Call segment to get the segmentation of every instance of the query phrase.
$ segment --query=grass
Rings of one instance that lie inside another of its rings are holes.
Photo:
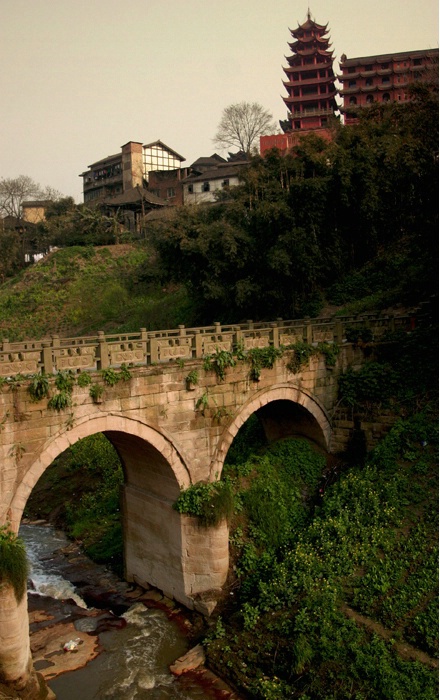
[[[66,337],[78,335],[94,335],[99,329],[109,333],[135,332],[142,327],[152,330],[176,327],[180,324],[193,325],[193,311],[184,288],[176,286],[164,288],[157,277],[151,252],[146,248],[135,247],[130,244],[100,248],[78,247],[66,248],[55,252],[2,285],[0,289],[0,337],[15,341],[34,339],[56,334]]]
[[[322,470],[307,445],[298,450],[294,440],[283,441],[257,456],[231,465],[228,478],[235,475],[239,505],[231,525],[231,546],[236,577],[230,584],[235,603],[226,604],[221,619],[214,620],[205,644],[209,664],[216,670],[226,672],[229,679],[252,698],[283,700],[289,698],[384,700],[419,698],[434,700],[437,696],[437,675],[433,668],[438,657],[438,604],[437,581],[438,551],[438,427],[434,414],[427,411],[397,422],[364,465],[340,471],[333,483],[323,489],[318,477]]]

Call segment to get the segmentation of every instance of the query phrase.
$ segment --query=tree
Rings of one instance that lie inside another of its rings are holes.
[[[214,140],[215,145],[220,148],[233,147],[237,147],[246,154],[250,154],[259,136],[272,133],[276,130],[276,125],[270,112],[264,109],[260,104],[256,103],[241,102],[237,104],[232,104],[224,109],[222,115]]]
[[[12,216],[20,219],[22,212],[22,205],[24,201],[36,199],[55,200],[59,199],[62,195],[56,190],[48,186],[43,188],[30,177],[25,175],[21,175],[16,178],[2,178],[0,181],[0,216]]]

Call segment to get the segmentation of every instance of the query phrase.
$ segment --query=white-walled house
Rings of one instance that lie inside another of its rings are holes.
[[[248,163],[244,156],[240,158],[234,158],[228,161],[214,153],[213,157],[199,158],[190,168],[191,174],[182,181],[183,189],[183,201],[184,205],[191,205],[216,201],[216,192],[227,187],[233,187],[238,185],[240,181],[239,177],[240,169]]]

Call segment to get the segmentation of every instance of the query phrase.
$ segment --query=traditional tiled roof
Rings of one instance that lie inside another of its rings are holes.
[[[22,207],[26,208],[35,207],[46,207],[52,204],[54,202],[51,200],[37,200],[33,201],[23,201],[22,203]]]
[[[120,151],[119,153],[111,155],[108,156],[95,162],[88,166],[89,169],[95,168],[97,166],[101,166],[113,161],[121,160],[122,156],[121,152]]]
[[[175,157],[181,161],[185,161],[186,159],[168,146],[160,140],[158,140],[148,144],[144,144],[143,148],[149,148],[155,146],[160,146],[165,150],[166,150],[174,155]]]
[[[207,170],[200,174],[193,174],[182,180],[183,183],[198,182],[212,180],[218,180],[238,176],[240,168],[247,165],[248,161],[239,161],[235,163],[227,163],[221,164],[216,167]]]
[[[114,207],[140,203],[144,200],[146,203],[162,206],[168,205],[168,202],[159,197],[145,188],[143,188],[138,185],[138,186],[127,190],[121,194],[111,197],[105,198],[103,201],[104,204]]]
[[[346,67],[368,64],[390,62],[393,60],[401,60],[405,58],[414,58],[438,55],[439,51],[438,49],[429,49],[425,50],[408,51],[395,53],[375,55],[360,57],[356,57],[349,59],[343,55],[340,62],[341,67]]]

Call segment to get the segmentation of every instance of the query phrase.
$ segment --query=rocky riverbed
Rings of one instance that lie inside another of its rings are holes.
[[[50,594],[50,584],[47,596],[30,590],[28,597],[31,645],[35,668],[60,700],[80,695],[70,696],[65,688],[80,683],[90,683],[91,698],[131,698],[130,693],[116,696],[92,686],[105,675],[105,657],[111,655],[111,648],[120,641],[121,645],[127,644],[124,629],[141,619],[163,626],[165,618],[177,628],[179,640],[165,655],[169,678],[161,680],[168,689],[158,694],[153,691],[157,680],[146,669],[144,664],[138,668],[133,660],[130,678],[136,677],[140,690],[139,698],[206,698],[210,700],[238,700],[239,696],[205,667],[203,649],[198,642],[205,625],[204,619],[198,614],[186,610],[154,589],[145,589],[122,581],[106,568],[95,564],[85,557],[75,543],[68,543],[43,557],[48,565],[72,585],[72,593],[61,599],[54,599]]]

